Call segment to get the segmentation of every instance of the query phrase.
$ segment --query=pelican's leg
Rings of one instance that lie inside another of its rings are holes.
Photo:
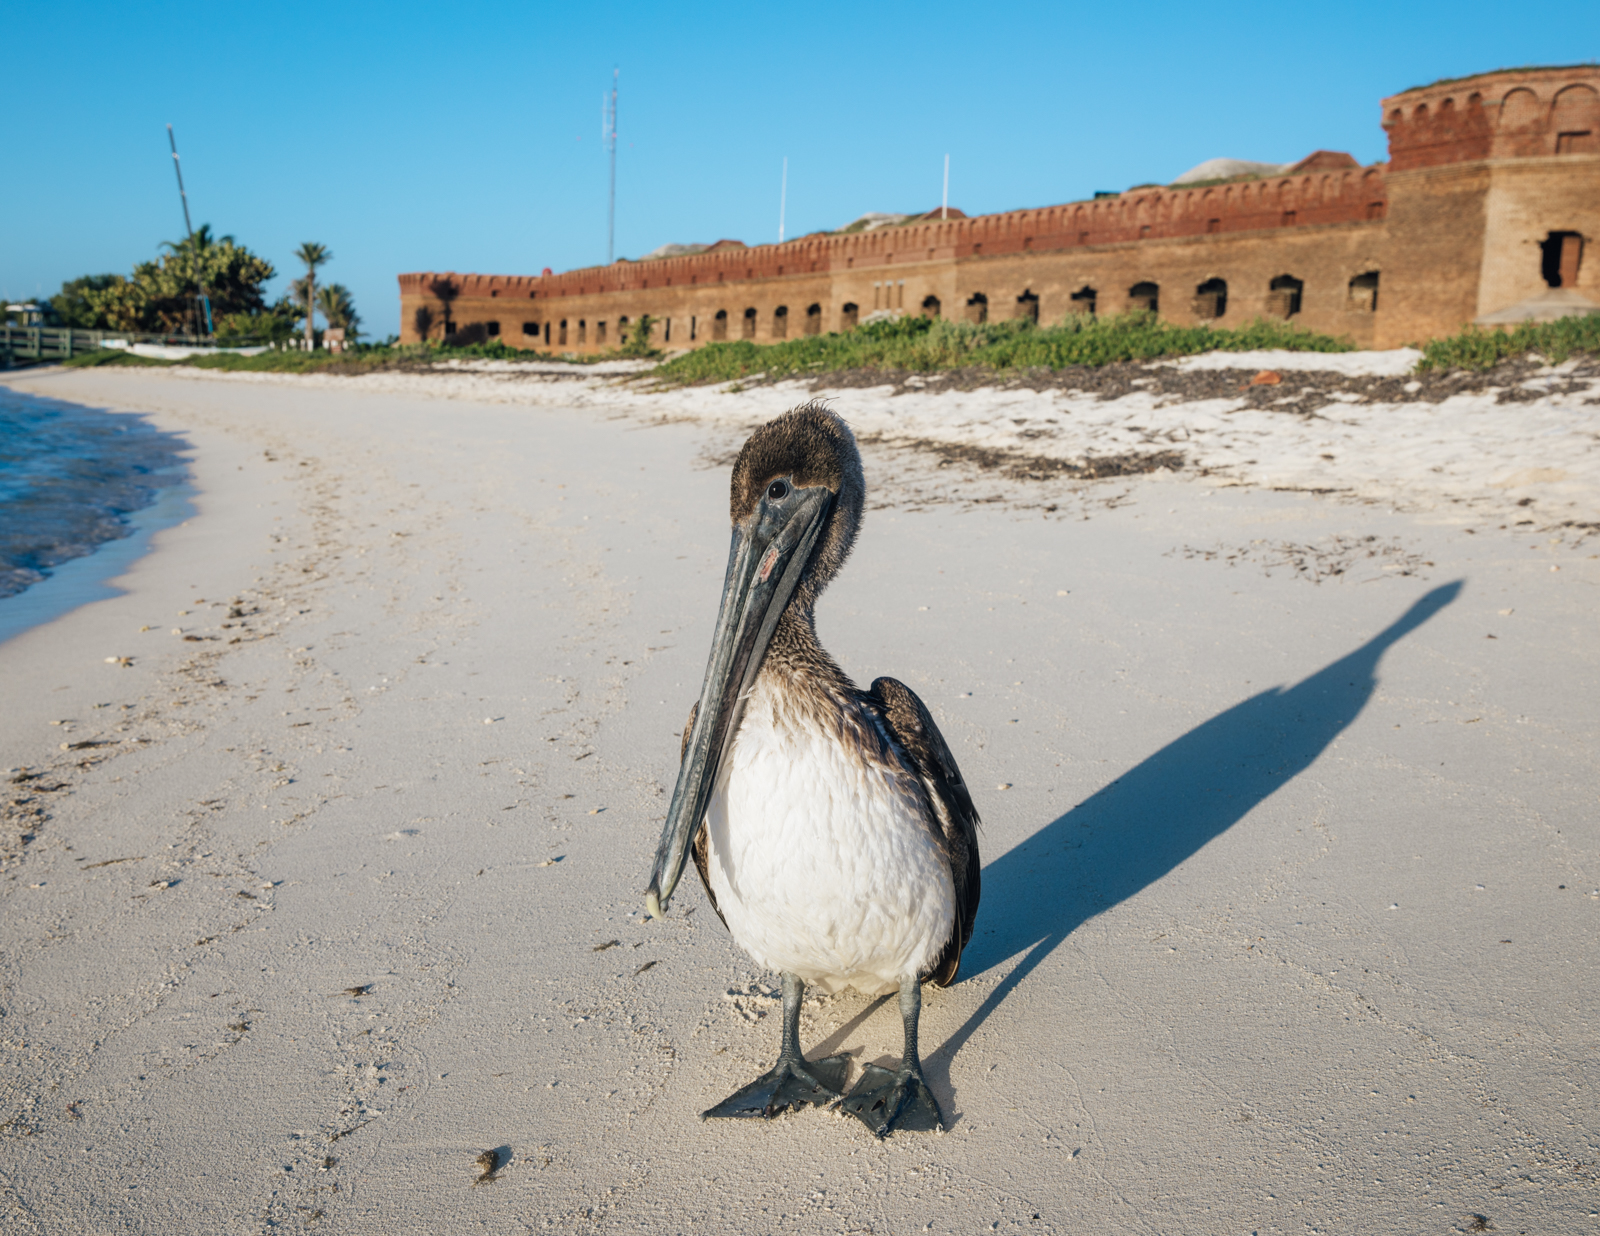
[[[770,1117],[783,1111],[808,1104],[824,1105],[839,1099],[849,1072],[849,1056],[841,1055],[811,1062],[805,1060],[799,1042],[799,1021],[804,989],[803,981],[785,972],[782,977],[783,1017],[782,1042],[778,1061],[773,1069],[704,1113],[702,1117],[725,1117],[759,1115]]]
[[[867,1065],[860,1080],[842,1104],[844,1110],[860,1119],[877,1137],[883,1137],[893,1128],[924,1132],[943,1131],[944,1125],[942,1114],[922,1075],[918,1045],[918,1026],[921,1005],[919,980],[914,975],[901,982],[899,1000],[904,1026],[904,1054],[899,1070],[892,1072],[875,1065]]]

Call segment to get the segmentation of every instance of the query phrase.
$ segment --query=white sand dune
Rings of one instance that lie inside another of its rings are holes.
[[[1536,500],[1544,522],[1600,520],[1600,437],[1596,433],[1596,392],[1560,390],[1564,365],[1524,383],[1549,390],[1540,397],[1505,403],[1497,390],[1452,395],[1440,402],[1358,402],[1349,394],[1311,401],[1312,415],[1250,406],[1244,396],[1190,400],[1138,389],[1117,399],[1071,391],[989,388],[933,395],[885,387],[816,391],[803,382],[650,391],[627,379],[645,366],[618,361],[599,374],[552,364],[516,366],[486,361],[448,373],[381,373],[359,377],[232,374],[230,381],[606,412],[657,418],[691,417],[744,429],[809,397],[825,398],[847,412],[858,432],[1068,460],[1176,449],[1189,469],[1224,483],[1287,489],[1336,490],[1358,499],[1479,519],[1521,514],[1523,498]],[[1292,374],[1311,371],[1393,378],[1408,373],[1420,353],[1404,348],[1393,352],[1318,354],[1282,352],[1211,353],[1149,368],[1275,370],[1286,374],[1279,403],[1298,403],[1302,393]],[[213,383],[205,371],[175,370],[172,375]]]
[[[960,982],[925,999],[923,1049],[950,1131],[874,1142],[858,1124],[820,1111],[759,1123],[700,1123],[696,1114],[769,1065],[777,1044],[775,980],[741,958],[690,879],[667,921],[640,923],[639,900],[675,771],[678,730],[699,685],[727,549],[725,458],[749,424],[797,397],[792,387],[647,396],[586,379],[533,381],[492,374],[271,381],[102,370],[11,375],[17,388],[145,415],[193,443],[197,514],[122,577],[123,592],[0,645],[0,768],[10,769],[0,888],[1,1229],[10,1232],[1185,1232],[1350,1230],[1587,1233],[1597,1226],[1593,1028],[1600,1013],[1596,584],[1595,501],[1593,408],[1566,394],[1516,404],[1352,405],[1316,418],[1140,397],[836,391],[835,407],[865,430],[873,503],[857,553],[820,610],[822,638],[858,680],[892,672],[925,696],[962,765],[984,818],[984,904]],[[1182,442],[1185,468],[1101,481],[1022,481],[905,444],[915,438],[1080,457]],[[849,994],[807,1004],[805,1044],[872,1062],[899,1052],[895,1008]],[[476,1188],[484,1150],[507,1162]]]
[[[1381,351],[1360,351],[1344,353],[1295,352],[1284,350],[1230,352],[1220,351],[1185,357],[1169,362],[1173,368],[1190,371],[1241,369],[1311,372],[1330,372],[1353,376],[1399,377],[1410,374],[1424,355],[1419,349],[1398,348]]]

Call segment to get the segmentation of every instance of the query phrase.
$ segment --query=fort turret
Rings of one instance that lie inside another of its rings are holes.
[[[1550,316],[1600,300],[1600,281],[1585,252],[1600,232],[1600,65],[1505,70],[1418,87],[1383,100],[1383,125],[1388,135],[1390,208],[1386,284],[1393,307],[1393,318],[1379,323],[1379,346],[1453,332],[1467,322]]]

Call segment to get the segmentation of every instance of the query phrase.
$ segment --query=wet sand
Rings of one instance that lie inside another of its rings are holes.
[[[925,697],[966,773],[983,819],[984,904],[959,983],[925,998],[923,1050],[950,1131],[875,1141],[854,1121],[815,1111],[763,1123],[700,1123],[696,1114],[769,1066],[777,1045],[776,980],[741,957],[690,879],[665,922],[641,923],[640,896],[675,773],[677,733],[700,682],[726,554],[726,462],[744,430],[738,416],[490,403],[347,383],[243,382],[104,370],[7,378],[42,395],[146,413],[193,444],[194,513],[120,579],[124,591],[0,644],[6,810],[0,890],[0,1047],[5,1231],[729,1232],[1472,1230],[1586,1232],[1597,1223],[1595,1066],[1600,877],[1596,813],[1596,544],[1589,529],[1446,500],[1395,504],[1234,484],[1183,469],[1099,480],[1027,480],[887,439],[865,447],[871,506],[857,553],[819,610],[822,639],[858,681],[893,673]],[[881,1062],[900,1050],[895,1006],[850,994],[807,1003],[806,1047]]]

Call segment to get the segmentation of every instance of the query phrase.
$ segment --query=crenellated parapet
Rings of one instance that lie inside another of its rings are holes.
[[[1390,169],[1395,172],[1480,160],[1600,153],[1600,65],[1507,70],[1445,81],[1409,90],[1383,100],[1383,126],[1389,135]]]
[[[1383,219],[1388,198],[1382,165],[1362,169],[1350,155],[1321,150],[1279,175],[1184,187],[1142,186],[1107,198],[970,218],[923,221],[856,234],[808,236],[780,244],[748,246],[726,240],[701,253],[579,269],[545,276],[507,276],[426,272],[400,275],[402,295],[423,296],[439,280],[455,286],[456,295],[469,299],[542,300],[654,289],[698,287],[984,256],[1065,250],[1140,241]]]

